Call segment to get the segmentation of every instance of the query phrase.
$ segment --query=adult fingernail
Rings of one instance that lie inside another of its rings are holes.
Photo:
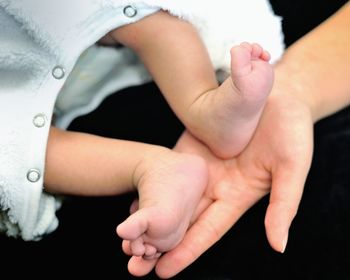
[[[287,245],[288,239],[288,233],[286,233],[285,238],[283,240],[281,253],[284,253]]]

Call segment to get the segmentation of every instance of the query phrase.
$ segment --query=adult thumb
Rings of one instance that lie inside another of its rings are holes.
[[[273,249],[279,252],[283,253],[286,248],[288,240],[289,229],[294,218],[297,212],[302,195],[307,175],[309,168],[304,166],[297,168],[286,168],[286,166],[281,166],[272,175],[272,183],[269,206],[268,206],[265,218],[265,227],[268,240]]]

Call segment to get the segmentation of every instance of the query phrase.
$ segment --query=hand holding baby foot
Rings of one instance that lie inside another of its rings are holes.
[[[271,191],[269,205],[266,212],[265,221],[266,234],[270,244],[276,251],[283,252],[286,247],[288,236],[288,230],[297,211],[312,158],[313,144],[313,123],[310,108],[294,95],[281,93],[270,97],[256,132],[245,150],[238,156],[229,160],[223,160],[217,157],[201,143],[186,132],[180,139],[176,147],[180,152],[195,153],[206,159],[209,167],[209,184],[202,198],[207,201],[209,207],[201,214],[186,234],[185,238],[177,247],[160,258],[156,265],[156,271],[159,276],[166,278],[173,276],[191,263],[217,241],[233,226],[240,216],[261,198]],[[150,263],[140,264],[145,269],[150,267]]]
[[[312,135],[313,125],[310,110],[296,97],[292,94],[278,94],[270,98],[256,132],[245,150],[235,158],[224,160],[218,157],[207,147],[188,132],[183,134],[175,148],[178,151],[199,155],[205,159],[209,168],[209,183],[199,205],[208,205],[204,211],[198,211],[199,217],[189,229],[181,243],[171,251],[166,253],[157,260],[131,259],[129,265],[139,276],[147,274],[155,267],[157,273],[160,277],[167,278],[174,276],[194,261],[228,231],[242,215],[248,209],[271,190],[269,206],[266,213],[265,223],[266,231],[269,242],[274,249],[281,252],[285,249],[288,236],[288,229],[296,213],[312,158]],[[123,252],[130,253],[130,242],[123,242]]]

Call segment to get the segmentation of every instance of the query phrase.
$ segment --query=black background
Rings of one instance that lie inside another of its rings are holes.
[[[282,255],[273,251],[269,246],[264,231],[264,216],[268,199],[263,199],[244,215],[241,219],[221,240],[190,267],[174,279],[350,279],[350,141],[350,110],[348,108],[316,124],[315,129],[315,150],[312,168],[309,174],[299,212],[291,227],[287,251]],[[0,236],[0,264],[5,277],[7,271],[13,277],[23,271],[27,277],[97,277],[101,279],[136,279],[128,274],[126,267],[128,258],[122,254],[120,247],[121,241],[115,234],[115,226],[128,216],[128,207],[134,196],[131,194],[119,197],[93,198],[69,197],[62,208],[58,213],[60,225],[56,231],[39,242],[27,242]],[[155,85],[151,83],[143,86],[126,89],[107,98],[98,109],[90,114],[76,119],[69,129],[111,137],[153,143],[171,147],[184,128],[170,110]],[[283,28],[286,38],[286,44],[289,45],[333,13],[347,1],[333,0],[306,1],[288,0],[270,0],[276,12],[284,17]],[[153,273],[141,279],[157,279]],[[45,273],[43,269],[48,269],[50,273]]]

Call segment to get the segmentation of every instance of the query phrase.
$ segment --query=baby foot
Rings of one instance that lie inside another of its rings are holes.
[[[186,154],[182,154],[170,151],[157,158],[153,158],[148,162],[139,168],[136,173],[141,174],[135,183],[138,187],[139,197],[138,210],[134,207],[131,215],[122,223],[117,228],[118,235],[125,240],[130,241],[130,247],[131,251],[134,256],[141,256],[147,259],[151,259],[158,258],[162,252],[168,251],[175,247],[182,239],[190,224],[190,220],[206,186],[207,182],[207,168],[205,162],[200,158],[196,156]]]
[[[194,134],[208,145],[213,151],[217,155],[224,158],[230,158],[240,153],[246,146],[250,140],[255,130],[261,115],[268,96],[272,88],[274,72],[269,62],[270,55],[257,44],[242,43],[242,44],[231,49],[231,76],[217,89],[207,93],[211,95],[207,99],[209,103],[205,104],[206,108],[211,108],[207,112],[210,119],[206,124],[206,129]]]
[[[248,104],[243,104],[249,107],[241,108],[241,111],[244,112],[257,105],[253,103],[261,103],[258,101],[265,101],[272,88],[273,78],[273,71],[272,66],[267,62],[270,60],[270,56],[259,44],[250,44],[245,42],[231,49],[231,82],[234,86],[234,93],[244,98]]]

